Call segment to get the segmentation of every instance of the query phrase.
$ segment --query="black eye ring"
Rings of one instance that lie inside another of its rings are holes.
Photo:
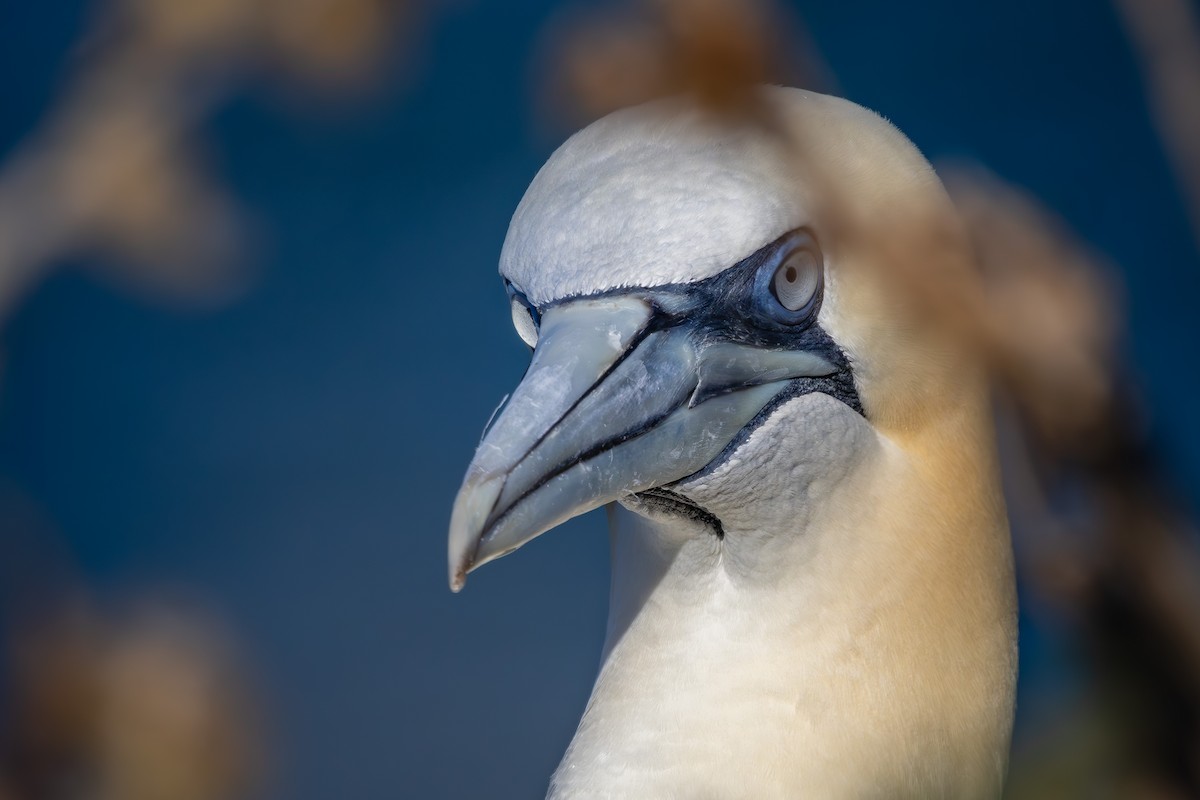
[[[759,266],[754,279],[753,293],[756,310],[774,322],[789,326],[796,326],[810,323],[819,309],[823,293],[824,277],[824,262],[821,250],[814,236],[806,229],[799,229],[784,237]]]

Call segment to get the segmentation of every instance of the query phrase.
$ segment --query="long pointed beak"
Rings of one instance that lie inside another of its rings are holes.
[[[479,446],[454,504],[449,533],[450,586],[458,592],[470,570],[508,553],[564,521],[627,495],[673,483],[697,472],[718,456],[744,426],[794,377],[828,375],[836,369],[821,356],[803,351],[768,350],[722,341],[709,341],[685,322],[662,326],[647,300],[627,295],[576,301],[551,308],[543,315],[540,338],[527,374]]]

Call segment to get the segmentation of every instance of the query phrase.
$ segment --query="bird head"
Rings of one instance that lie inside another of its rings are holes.
[[[772,125],[745,125],[716,118],[682,98],[610,114],[569,139],[537,174],[512,219],[499,264],[517,332],[534,351],[528,371],[480,443],[454,505],[449,536],[450,585],[458,591],[468,572],[515,549],[574,516],[617,500],[639,514],[687,516],[714,537],[765,526],[763,496],[802,496],[812,482],[832,476],[884,437],[915,436],[956,401],[967,361],[935,333],[895,278],[894,259],[920,259],[934,236],[940,245],[956,239],[942,186],[915,146],[883,118],[847,101],[792,89],[760,89]]]

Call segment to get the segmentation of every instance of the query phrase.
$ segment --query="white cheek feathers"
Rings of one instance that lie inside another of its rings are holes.
[[[813,512],[821,510],[838,489],[840,482],[866,459],[876,457],[883,444],[870,424],[851,408],[825,394],[813,393],[797,397],[778,407],[730,456],[710,473],[681,483],[679,489],[721,519],[727,533],[727,549],[749,551],[762,545],[761,532],[771,532],[772,537],[802,536]]]

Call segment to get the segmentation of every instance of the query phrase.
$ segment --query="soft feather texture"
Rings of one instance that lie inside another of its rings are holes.
[[[650,287],[679,282],[691,282],[715,275],[789,229],[806,216],[801,195],[776,168],[786,154],[783,145],[750,128],[723,124],[688,104],[666,101],[662,104],[627,109],[608,116],[569,138],[542,167],[516,210],[500,258],[500,271],[536,303],[623,286]]]
[[[866,418],[821,393],[802,396],[782,405],[718,467],[675,488],[722,519],[724,539],[694,521],[662,513],[632,497],[613,510],[613,592],[604,661],[581,725],[551,783],[551,797],[825,797],[995,797],[1002,786],[1012,719],[1016,663],[1014,570],[984,382],[969,353],[944,339],[886,278],[891,258],[919,258],[928,243],[958,242],[947,200],[931,168],[906,138],[880,117],[845,100],[772,87],[762,95],[781,121],[784,135],[709,119],[681,100],[616,113],[572,137],[541,170],[514,216],[501,260],[501,272],[537,303],[619,287],[693,282],[715,274],[791,228],[807,224],[822,243],[829,273],[820,323],[845,350],[853,367]],[[837,220],[823,195],[837,189]]]

